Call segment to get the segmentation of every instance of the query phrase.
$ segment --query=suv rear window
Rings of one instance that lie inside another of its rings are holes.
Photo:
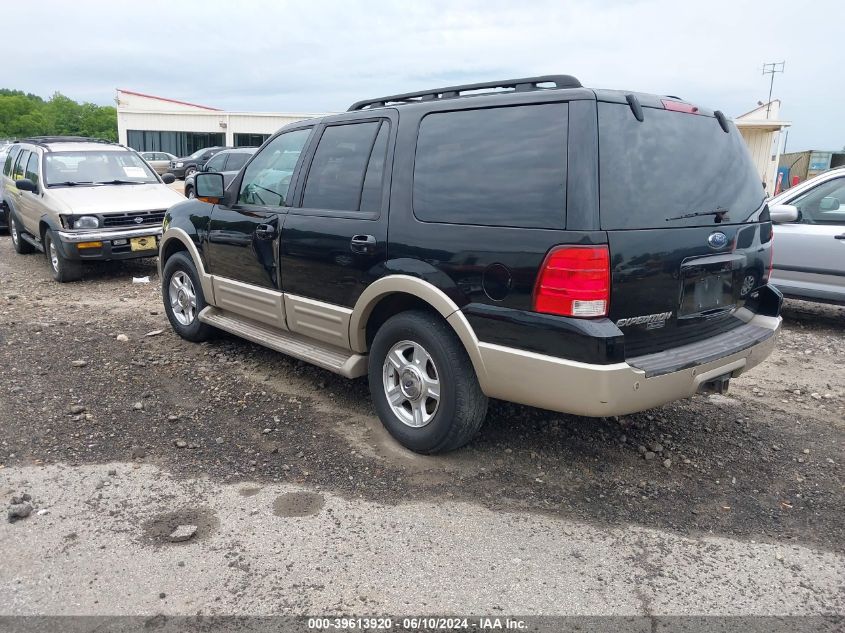
[[[744,142],[731,122],[729,134],[724,132],[715,117],[644,108],[644,122],[637,121],[628,105],[599,103],[600,208],[602,228],[608,230],[712,225],[715,219],[711,215],[671,220],[685,214],[728,209],[724,222],[742,222],[761,207],[765,196],[761,178],[753,164]]]
[[[522,106],[434,113],[425,116],[420,125],[414,171],[413,201],[415,217],[424,221],[449,223],[520,227],[563,228],[565,224],[566,174],[568,108],[565,102]]]

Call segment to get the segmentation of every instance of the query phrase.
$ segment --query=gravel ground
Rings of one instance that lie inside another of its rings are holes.
[[[443,457],[421,457],[396,446],[372,413],[367,387],[226,335],[198,346],[173,335],[162,310],[154,259],[91,267],[82,283],[53,283],[42,255],[16,256],[4,235],[0,249],[0,503],[29,492],[31,516],[0,524],[0,542],[44,558],[37,563],[23,555],[0,557],[0,613],[283,613],[443,611],[648,614],[657,613],[845,613],[845,490],[845,308],[788,301],[780,345],[769,361],[734,381],[729,396],[702,396],[622,418],[591,420],[494,401],[482,433],[469,447]],[[197,532],[177,554],[165,535],[182,523],[197,525]],[[482,586],[467,581],[480,564],[489,578]],[[116,577],[123,579],[121,592],[96,589]],[[70,588],[74,599],[58,598],[56,588]]]

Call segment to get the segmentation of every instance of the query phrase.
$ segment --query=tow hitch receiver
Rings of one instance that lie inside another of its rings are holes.
[[[731,373],[726,373],[706,382],[702,383],[699,387],[699,393],[715,393],[722,394],[728,391]]]

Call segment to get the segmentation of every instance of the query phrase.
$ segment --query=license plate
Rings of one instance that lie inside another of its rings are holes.
[[[735,305],[733,289],[733,274],[727,271],[720,274],[713,274],[686,280],[679,312],[681,316],[705,313],[710,311],[730,308]]]
[[[157,248],[156,236],[148,236],[146,237],[141,237],[131,238],[130,243],[131,251],[140,251],[153,250]]]

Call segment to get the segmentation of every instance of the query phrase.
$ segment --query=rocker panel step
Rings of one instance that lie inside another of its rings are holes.
[[[209,306],[201,311],[198,318],[203,322],[230,333],[274,350],[315,365],[349,378],[356,378],[367,374],[367,356],[355,353],[294,333],[276,328],[215,307]]]

